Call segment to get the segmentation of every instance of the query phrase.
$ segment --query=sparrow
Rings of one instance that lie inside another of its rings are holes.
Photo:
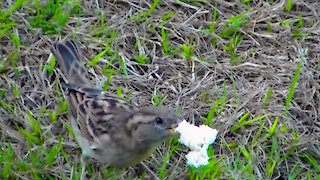
[[[174,112],[164,107],[160,107],[150,106],[139,108],[131,104],[120,98],[111,95],[100,89],[94,88],[94,86],[90,81],[89,75],[86,70],[80,59],[80,49],[77,41],[73,40],[68,40],[63,43],[54,43],[50,50],[60,66],[68,82],[66,82],[66,92],[69,111],[68,116],[77,141],[82,150],[82,154],[83,160],[92,158],[106,165],[112,165],[118,167],[128,167],[139,163],[151,155],[158,145],[166,139],[177,135],[174,130],[177,126],[179,118]],[[86,162],[82,162],[82,170],[85,170]]]

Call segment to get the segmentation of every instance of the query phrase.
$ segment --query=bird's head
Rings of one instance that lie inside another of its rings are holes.
[[[126,125],[131,131],[132,136],[137,142],[155,144],[153,143],[158,143],[162,141],[167,138],[177,135],[174,131],[179,121],[179,117],[172,111],[168,109],[163,107],[159,107],[149,106],[150,107],[145,107],[141,109],[137,112],[133,114],[131,118],[128,121]]]

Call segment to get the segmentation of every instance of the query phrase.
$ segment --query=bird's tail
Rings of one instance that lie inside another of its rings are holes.
[[[83,87],[92,87],[88,74],[84,66],[81,64],[80,59],[80,50],[78,45],[76,41],[72,40],[69,40],[64,43],[55,43],[50,49],[52,53],[60,65],[61,65],[63,72],[67,79],[69,84],[79,85]]]

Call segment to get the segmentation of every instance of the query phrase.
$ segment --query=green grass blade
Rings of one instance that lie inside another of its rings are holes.
[[[299,18],[298,27],[302,28],[304,26],[303,23],[303,19],[301,15],[299,15]]]
[[[18,98],[20,94],[19,89],[16,83],[14,83],[13,94],[15,98]]]
[[[221,98],[222,100],[220,104],[221,104],[218,111],[219,114],[223,112],[225,106],[227,101],[227,92],[226,85],[226,81],[224,81],[223,86],[223,94]]]
[[[67,130],[73,139],[76,140],[75,134],[74,133],[72,129],[68,123],[65,123],[65,126]]]
[[[2,15],[1,20],[4,21],[11,13],[22,5],[26,0],[16,0],[18,1],[14,1],[16,2],[11,6],[9,10],[8,10]]]
[[[148,57],[146,54],[138,54],[140,55],[135,55],[134,58],[139,64],[145,64],[149,62]]]
[[[37,137],[22,129],[19,130],[19,131],[22,135],[26,137],[27,141],[32,142],[38,145],[42,144],[41,143],[41,140]]]
[[[242,124],[244,121],[245,120],[249,117],[250,113],[251,112],[248,112],[242,116],[238,122],[240,123],[238,124]]]
[[[247,159],[251,161],[252,159],[251,154],[245,149],[247,148],[242,147],[244,148],[241,147],[240,149],[242,153]]]
[[[278,121],[278,117],[276,117],[274,122],[272,126],[268,132],[265,136],[265,138],[269,137],[273,135],[276,129]]]
[[[33,134],[37,136],[41,134],[41,126],[39,122],[33,117],[31,111],[28,111],[28,117],[33,130]]]
[[[164,161],[163,162],[160,170],[159,173],[158,172],[160,178],[163,179],[165,178],[168,172],[166,169],[167,162],[168,162],[171,156],[175,150],[179,145],[177,144],[170,148],[170,150],[165,157]]]
[[[263,102],[261,106],[262,108],[266,108],[267,105],[271,95],[273,91],[273,88],[275,87],[272,87],[268,88],[268,89],[265,96],[263,100]]]
[[[237,124],[231,127],[230,132],[234,132],[235,131],[241,127],[241,125],[244,121],[245,120],[249,117],[250,113],[249,111],[248,113],[244,114],[240,119]]]
[[[158,4],[160,0],[155,0],[148,11],[146,12],[145,16],[149,16],[154,10]]]
[[[58,145],[54,145],[49,152],[46,151],[46,148],[44,152],[46,152],[48,153],[44,153],[46,154],[47,161],[47,165],[50,167],[54,164],[56,158],[59,153],[62,146],[62,137],[60,134],[59,138],[59,142]]]
[[[60,151],[62,155],[69,166],[69,164],[70,162],[68,157],[66,153],[65,152],[62,147],[61,147]]]
[[[11,33],[9,30],[9,35],[11,40],[17,49],[19,49],[21,45],[21,44],[18,32],[16,29],[14,33]]]
[[[214,30],[215,26],[215,25],[217,14],[217,5],[215,5],[213,17],[213,19],[210,25],[209,30],[210,33],[214,32],[215,28]]]
[[[256,118],[246,121],[240,124],[243,126],[251,124],[254,122],[258,121],[265,118],[265,117],[269,116],[269,114],[265,114],[265,115],[260,116]]]
[[[120,58],[117,59],[120,61],[122,71],[126,77],[127,76],[128,76],[127,68],[125,62]]]
[[[191,58],[192,54],[190,45],[183,44],[181,47],[182,48],[184,57],[187,59]]]
[[[275,167],[277,163],[276,161],[271,160],[267,162],[267,176],[270,177],[274,171]]]
[[[119,86],[117,90],[117,97],[120,97],[118,98],[122,97],[122,86]]]
[[[302,64],[302,60],[301,60],[298,65],[296,70],[295,73],[293,80],[290,86],[290,90],[286,99],[286,105],[285,110],[283,114],[286,115],[289,108],[294,95],[295,88],[298,81],[298,76],[299,78],[300,71]]]
[[[320,166],[317,161],[306,153],[305,155],[304,153],[304,155],[312,166],[317,170],[320,175]]]
[[[161,25],[161,36],[163,48],[165,54],[168,55],[170,54],[169,51],[168,43],[166,39],[166,35],[162,22]]]
[[[285,11],[290,11],[292,7],[292,0],[287,0],[286,7],[285,6]]]
[[[163,21],[165,21],[171,18],[175,13],[175,11],[171,11],[171,12],[165,15],[160,19]]]
[[[102,56],[108,52],[108,50],[106,49],[100,53],[93,58],[92,60],[87,62],[86,65],[91,66],[93,66],[97,64],[100,60]]]
[[[49,66],[45,65],[43,66],[50,74],[53,73],[54,68],[56,63],[54,56],[52,56],[50,60],[50,65]]]
[[[222,98],[219,98],[215,103],[211,109],[210,109],[206,119],[205,125],[210,125],[212,123],[213,117],[216,111],[216,110],[221,102],[222,100]]]

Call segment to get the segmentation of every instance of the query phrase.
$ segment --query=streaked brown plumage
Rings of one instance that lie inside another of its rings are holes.
[[[121,167],[127,167],[138,163],[149,156],[159,143],[173,134],[173,127],[177,124],[178,118],[175,113],[165,108],[152,106],[139,109],[139,108],[123,100],[105,93],[99,89],[93,88],[85,68],[80,61],[80,50],[76,41],[70,40],[63,43],[57,43],[52,46],[51,51],[60,65],[68,81],[67,85],[69,114],[69,118],[71,121],[73,130],[84,155],[95,159],[108,165],[115,165]]]

